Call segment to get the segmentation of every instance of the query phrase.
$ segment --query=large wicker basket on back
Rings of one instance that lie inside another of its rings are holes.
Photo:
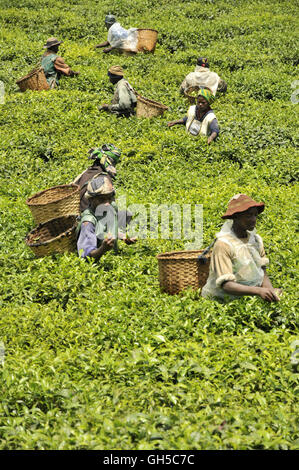
[[[21,91],[26,91],[27,89],[40,91],[43,90],[47,90],[50,88],[45,76],[44,71],[42,67],[40,67],[35,69],[30,72],[24,77],[16,81]]]
[[[48,220],[71,214],[80,214],[80,189],[79,185],[73,184],[66,184],[53,187],[39,192],[27,199],[26,203],[31,211],[36,224],[48,221]]]
[[[140,52],[149,52],[154,53],[157,41],[158,31],[157,31],[153,29],[138,29],[138,35],[137,50]]]
[[[137,99],[136,114],[137,117],[144,117],[148,118],[155,117],[162,115],[168,108],[168,107],[160,103],[153,100],[151,100],[141,96],[142,95],[137,95]]]
[[[189,251],[171,252],[162,253],[157,256],[159,269],[159,278],[161,290],[171,294],[176,294],[185,289],[190,288],[196,290],[204,286],[208,277],[210,261],[210,254],[205,255],[206,262],[202,264],[198,258],[203,252],[202,250]]]
[[[197,86],[193,86],[195,87],[190,87],[185,91],[184,95],[188,100],[190,104],[195,104],[198,95],[199,87]]]
[[[25,241],[26,245],[32,250],[37,257],[47,256],[55,253],[72,252],[76,250],[76,237],[77,215],[70,215],[48,220],[50,221],[40,224],[26,235]]]

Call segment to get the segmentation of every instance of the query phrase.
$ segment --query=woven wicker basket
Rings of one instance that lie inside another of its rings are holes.
[[[205,264],[201,264],[198,259],[198,256],[203,253],[203,250],[196,250],[192,251],[170,252],[160,254],[157,256],[159,269],[159,278],[161,290],[173,295],[178,293],[183,290],[189,288],[196,290],[204,286],[208,277],[210,261],[210,253],[206,255],[207,262]]]
[[[137,117],[144,117],[148,118],[155,117],[162,115],[168,108],[168,107],[156,101],[145,98],[140,95],[137,95],[137,99],[136,114]]]
[[[140,52],[149,52],[154,53],[157,41],[158,31],[151,29],[138,29],[138,35],[137,50]]]
[[[32,250],[37,257],[47,256],[55,253],[72,252],[76,250],[76,234],[75,230],[77,225],[77,215],[69,215],[47,221],[47,222],[40,224],[26,235],[25,241],[26,245]]]
[[[43,90],[47,90],[50,88],[45,76],[44,71],[42,67],[34,69],[30,72],[24,77],[16,81],[19,87],[22,92],[28,90],[26,89],[42,91]]]
[[[194,104],[196,103],[197,95],[192,95],[191,93],[195,92],[196,94],[199,90],[199,87],[197,86],[193,86],[195,87],[190,87],[186,90],[184,94],[185,96],[188,100],[190,104]]]
[[[73,184],[66,184],[53,187],[39,192],[27,199],[26,202],[31,211],[36,224],[39,224],[47,221],[51,219],[71,214],[80,214],[80,189],[79,185]]]

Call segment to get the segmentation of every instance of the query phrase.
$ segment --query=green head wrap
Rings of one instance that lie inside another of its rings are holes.
[[[105,144],[100,148],[93,148],[88,151],[89,155],[88,158],[91,159],[95,160],[96,159],[100,159],[100,160],[104,157],[108,157],[109,161],[110,159],[114,165],[118,163],[120,159],[121,154],[121,150],[116,147],[112,144]]]
[[[198,92],[198,93],[197,97],[202,96],[210,105],[215,99],[215,97],[212,92],[209,88],[205,88],[201,87]]]
[[[107,172],[112,178],[116,178],[116,170],[115,165],[119,162],[121,154],[121,150],[116,147],[112,144],[105,144],[100,148],[93,148],[88,151],[89,155],[88,158],[94,160],[98,160],[103,170]]]

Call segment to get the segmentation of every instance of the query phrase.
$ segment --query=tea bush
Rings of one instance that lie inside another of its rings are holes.
[[[46,0],[2,0],[0,8],[1,79],[5,85],[5,103],[1,105],[0,128],[1,293],[0,314],[1,338],[6,355],[0,364],[2,400],[0,406],[0,449],[297,449],[298,445],[297,365],[291,359],[298,335],[297,315],[296,224],[298,164],[297,106],[291,100],[298,62],[295,1],[201,1],[122,0],[117,2],[87,0],[51,1],[51,8]],[[270,305],[257,298],[242,298],[225,306],[201,298],[198,292],[188,291],[173,297],[159,291],[157,253],[185,248],[185,240],[141,239],[136,246],[120,246],[118,256],[109,253],[98,263],[80,261],[75,253],[37,259],[24,243],[24,236],[35,226],[25,200],[39,190],[70,182],[88,166],[87,149],[110,141],[123,150],[116,183],[117,196],[126,196],[127,204],[203,204],[203,245],[207,247],[222,224],[220,217],[233,194],[243,192],[266,203],[266,209],[259,219],[258,228],[271,261],[269,275],[274,285],[283,288],[282,302]],[[167,121],[184,116],[188,105],[177,89],[186,74],[193,70],[198,55],[209,57],[211,66],[228,84],[228,91],[213,104],[221,129],[220,138],[209,147],[204,137],[196,140],[187,137],[184,127],[167,128]],[[106,77],[109,65],[121,63],[131,84],[142,94],[170,107],[163,116],[152,120],[122,119],[97,112],[97,104],[108,102],[113,90]],[[20,93],[15,82],[37,64],[47,38],[53,35],[62,38],[61,55],[81,75],[72,79],[62,78],[59,91]],[[124,27],[150,27],[160,31],[155,54],[121,55],[114,53],[106,55],[93,46],[107,37],[103,21],[108,11],[114,12]]]

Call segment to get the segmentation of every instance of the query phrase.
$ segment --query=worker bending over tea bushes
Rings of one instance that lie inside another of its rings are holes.
[[[96,48],[100,48],[105,47],[103,50],[104,53],[108,53],[114,49],[121,49],[126,50],[132,52],[137,52],[138,33],[137,28],[131,28],[127,30],[121,26],[119,22],[116,21],[116,17],[110,14],[105,17],[105,25],[108,31],[108,36],[106,41],[95,46]]]
[[[83,172],[75,178],[75,179],[72,183],[80,186],[80,211],[82,212],[88,208],[89,202],[85,195],[87,188],[88,183],[95,175],[100,173],[105,174],[109,177],[113,179],[116,177],[116,165],[119,161],[121,155],[121,151],[112,144],[105,144],[100,148],[93,148],[88,151],[88,159],[94,160],[93,164]]]
[[[208,87],[212,92],[215,97],[217,93],[225,93],[227,90],[227,83],[219,77],[217,73],[210,71],[209,67],[209,63],[207,58],[199,57],[195,69],[195,71],[188,74],[180,86],[180,93],[188,93],[188,89],[195,87]]]
[[[279,301],[279,289],[274,289],[266,272],[266,267],[269,261],[265,254],[263,242],[260,236],[256,233],[255,228],[257,216],[264,210],[264,203],[258,203],[245,194],[236,194],[229,202],[227,210],[222,218],[226,220],[220,231],[216,236],[216,241],[212,251],[209,276],[205,285],[202,290],[202,297],[216,299],[221,301],[232,300],[242,296],[252,295],[259,296],[263,299],[272,302]]]
[[[137,103],[137,99],[134,90],[127,80],[125,80],[124,76],[124,72],[121,66],[117,65],[109,68],[108,72],[108,76],[111,83],[115,86],[115,90],[114,95],[111,101],[110,105],[104,104],[97,108],[101,111],[106,111],[110,112],[119,116],[123,116],[128,117],[133,114],[135,114],[135,108]]]
[[[187,133],[195,136],[201,135],[208,136],[208,145],[219,136],[219,128],[217,119],[210,105],[214,100],[215,98],[210,89],[206,88],[200,88],[198,92],[197,103],[189,107],[187,114],[187,116],[178,120],[167,122],[168,127],[180,124],[185,124]]]
[[[50,88],[54,88],[59,86],[59,80],[62,74],[63,75],[72,77],[80,73],[72,70],[65,62],[62,57],[58,56],[57,54],[60,44],[64,41],[58,41],[58,39],[54,37],[49,38],[44,46],[48,50],[43,54],[41,62],[41,66],[44,70],[45,75]]]
[[[83,258],[91,257],[97,260],[101,258],[103,254],[112,249],[117,250],[117,240],[121,239],[127,244],[131,244],[136,242],[136,238],[129,238],[125,236],[126,227],[132,219],[132,215],[126,211],[119,211],[115,202],[115,191],[111,179],[107,175],[101,173],[96,175],[89,181],[87,186],[86,197],[89,201],[89,206],[82,214],[77,230],[77,248],[79,256]]]

